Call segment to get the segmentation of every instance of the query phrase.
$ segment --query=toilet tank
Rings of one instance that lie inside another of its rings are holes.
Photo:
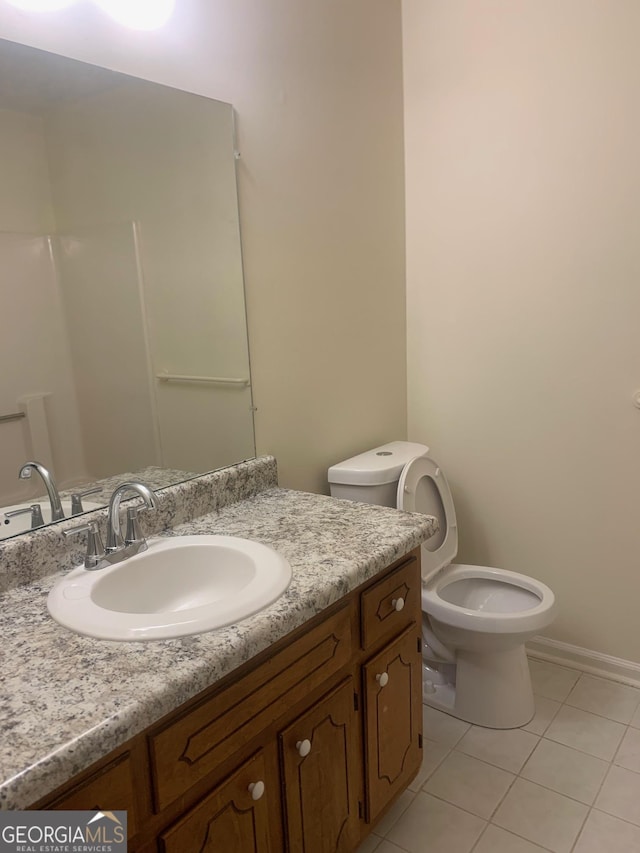
[[[391,507],[395,507],[398,481],[405,465],[412,459],[428,452],[428,447],[418,443],[399,441],[394,441],[357,455],[330,467],[328,473],[331,496],[339,498]]]

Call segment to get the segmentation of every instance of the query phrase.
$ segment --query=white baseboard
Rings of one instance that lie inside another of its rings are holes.
[[[526,645],[526,650],[529,657],[553,663],[582,671],[593,675],[607,678],[636,687],[640,687],[640,663],[625,660],[573,645],[539,636],[535,636]]]

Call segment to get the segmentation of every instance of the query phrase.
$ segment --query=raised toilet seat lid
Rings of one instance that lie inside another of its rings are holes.
[[[455,560],[458,548],[457,520],[452,496],[445,476],[438,464],[429,455],[420,455],[409,461],[405,466],[400,476],[397,492],[397,507],[405,511],[418,512],[437,517],[440,525],[439,532],[423,543],[421,548],[422,566],[422,578],[426,581],[442,568]]]

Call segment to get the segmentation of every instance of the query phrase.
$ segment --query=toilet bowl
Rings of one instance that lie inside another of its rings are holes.
[[[492,728],[512,728],[524,725],[534,716],[534,701],[524,643],[552,622],[555,608],[554,594],[548,586],[530,577],[503,569],[452,563],[458,548],[457,521],[452,497],[445,476],[424,445],[406,442],[391,442],[329,468],[330,493],[335,497],[392,505],[390,495],[395,484],[395,506],[400,509],[434,515],[439,519],[439,532],[422,545],[423,675],[423,703],[475,724]]]

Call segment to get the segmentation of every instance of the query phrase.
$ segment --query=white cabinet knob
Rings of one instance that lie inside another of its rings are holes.
[[[380,687],[384,687],[387,685],[389,678],[388,674],[385,672],[376,675],[376,680]]]
[[[296,748],[300,756],[303,757],[307,756],[311,750],[311,742],[307,739],[305,739],[296,743]]]
[[[265,790],[265,786],[263,781],[259,781],[254,783],[249,783],[248,790],[251,794],[253,800],[259,800],[263,795]]]
[[[405,606],[405,602],[404,598],[400,597],[394,600],[393,598],[391,603],[393,608],[397,611],[401,611]]]

